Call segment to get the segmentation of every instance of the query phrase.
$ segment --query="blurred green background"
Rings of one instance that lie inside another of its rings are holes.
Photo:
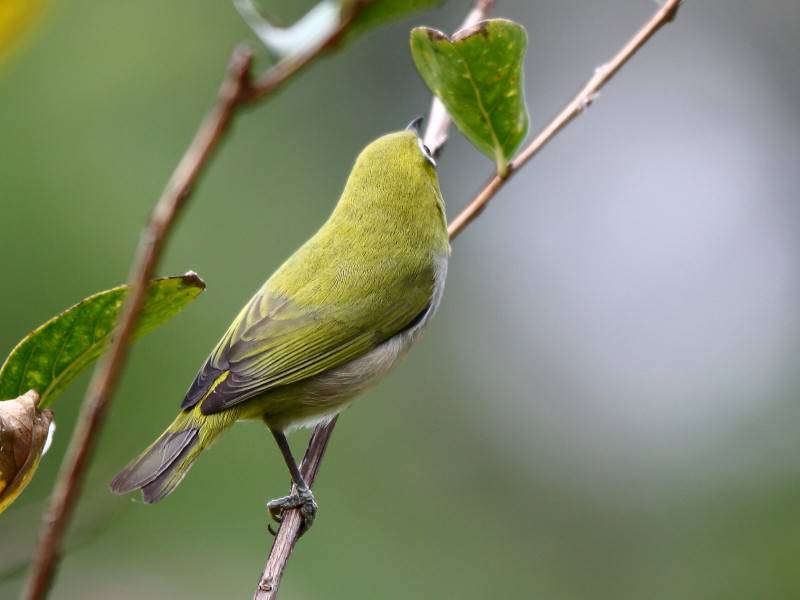
[[[800,319],[800,169],[800,37],[800,8],[795,0],[686,2],[676,22],[654,39],[587,112],[503,190],[493,206],[456,242],[443,307],[425,339],[396,372],[341,417],[315,490],[322,509],[313,532],[301,541],[289,565],[281,598],[787,599],[800,596]],[[210,289],[182,315],[136,345],[104,431],[52,598],[250,598],[271,542],[263,502],[286,492],[289,480],[274,443],[259,424],[238,425],[202,458],[175,494],[154,507],[107,493],[106,482],[169,423],[195,371],[238,309],[268,274],[319,225],[331,209],[360,147],[428,110],[429,96],[414,70],[406,45],[409,26],[421,23],[452,31],[470,4],[453,0],[437,11],[372,32],[341,53],[323,59],[270,102],[243,113],[202,181],[168,248],[161,274],[198,270]],[[215,93],[232,46],[252,37],[229,2],[52,0],[34,34],[0,67],[0,205],[2,209],[0,355],[31,329],[85,295],[124,281],[141,226]],[[525,76],[535,131],[654,10],[652,1],[500,0],[494,13],[524,23],[531,38]],[[84,375],[56,404],[58,428],[53,448],[23,498],[0,518],[0,570],[13,570],[27,559],[89,375]],[[481,184],[493,165],[456,135],[439,164],[451,216]],[[311,4],[273,1],[263,5],[288,22]],[[0,598],[14,598],[23,582],[19,576],[0,583]],[[307,437],[298,433],[292,440],[299,453]]]

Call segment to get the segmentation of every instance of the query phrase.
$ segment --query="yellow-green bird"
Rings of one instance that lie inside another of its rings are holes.
[[[110,483],[112,491],[119,494],[141,489],[145,503],[160,501],[178,485],[196,459],[227,427],[242,419],[263,419],[276,440],[299,492],[268,503],[270,514],[279,521],[285,510],[299,506],[307,529],[313,521],[317,507],[312,494],[302,477],[285,438],[289,431],[327,421],[347,407],[356,396],[385,376],[418,338],[434,314],[442,296],[450,251],[445,213],[434,160],[419,136],[420,119],[414,120],[406,130],[386,135],[369,144],[357,159],[337,205],[326,223],[267,280],[240,312],[198,372],[181,405],[181,412],[164,433]]]

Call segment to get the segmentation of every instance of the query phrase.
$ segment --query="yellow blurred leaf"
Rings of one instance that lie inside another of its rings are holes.
[[[44,5],[44,0],[0,0],[0,60],[10,53],[23,33],[30,28],[36,17],[41,11]]]

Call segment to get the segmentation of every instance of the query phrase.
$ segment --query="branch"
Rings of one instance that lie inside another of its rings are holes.
[[[682,0],[668,0],[612,59],[596,69],[593,75],[580,91],[509,165],[507,174],[502,178],[495,174],[486,185],[475,197],[450,223],[448,231],[451,240],[458,236],[468,224],[478,216],[497,192],[514,173],[524,165],[562,129],[584,111],[595,98],[600,90],[661,27],[674,19]],[[301,518],[297,508],[287,512],[276,537],[254,596],[252,600],[275,600],[286,563],[297,540],[301,525]],[[301,470],[310,488],[316,475],[336,423],[335,419],[328,424],[319,426],[314,430],[301,466]],[[424,140],[434,155],[439,153],[447,140],[450,118],[439,101],[434,98]],[[484,12],[493,5],[493,0],[479,0],[466,21],[474,18],[476,23],[484,18]]]
[[[455,238],[465,227],[481,213],[489,202],[508,179],[542,149],[552,138],[577,117],[596,99],[600,91],[649,39],[662,27],[674,19],[682,0],[667,0],[651,18],[619,51],[612,59],[595,69],[594,73],[572,100],[566,105],[556,117],[541,130],[525,149],[520,152],[509,164],[505,176],[494,175],[485,186],[461,212],[451,222],[447,230],[451,239]]]
[[[196,183],[240,109],[245,106],[265,99],[338,42],[357,14],[370,0],[352,3],[352,10],[342,16],[337,28],[313,47],[298,55],[285,58],[272,67],[257,81],[251,82],[252,53],[244,47],[237,48],[233,53],[214,105],[200,126],[194,138],[168,182],[141,237],[133,263],[129,282],[130,288],[110,351],[97,365],[83,401],[77,423],[55,485],[48,509],[42,521],[38,543],[22,599],[39,600],[45,598],[50,588],[61,552],[64,535],[81,492],[85,472],[90,462],[95,443],[124,366],[135,326],[147,292],[147,283],[152,277],[176,220],[190,197]]]
[[[283,59],[271,68],[259,79],[242,92],[241,103],[250,103],[258,101],[270,95],[299,72],[326,52],[335,48],[359,12],[376,0],[358,0],[349,4],[349,10],[346,14],[342,14],[337,28],[327,36],[322,38],[318,43],[307,50],[294,55],[290,55]]]
[[[282,575],[286,564],[299,536],[302,525],[302,519],[299,510],[291,510],[286,512],[272,546],[268,560],[260,578],[253,600],[266,600],[276,598]],[[310,488],[313,484],[337,420],[338,416],[327,424],[318,426],[315,430],[310,440],[300,468],[303,478]],[[296,485],[292,485],[291,494],[296,493],[297,489]]]

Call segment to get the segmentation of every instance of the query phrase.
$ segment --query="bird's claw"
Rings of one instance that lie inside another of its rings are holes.
[[[299,535],[301,535],[306,532],[312,525],[314,521],[318,507],[313,494],[310,489],[304,487],[298,489],[296,493],[269,501],[267,504],[267,509],[271,518],[280,525],[283,521],[286,511],[298,508],[304,522]],[[270,524],[267,529],[275,536],[277,533]]]

